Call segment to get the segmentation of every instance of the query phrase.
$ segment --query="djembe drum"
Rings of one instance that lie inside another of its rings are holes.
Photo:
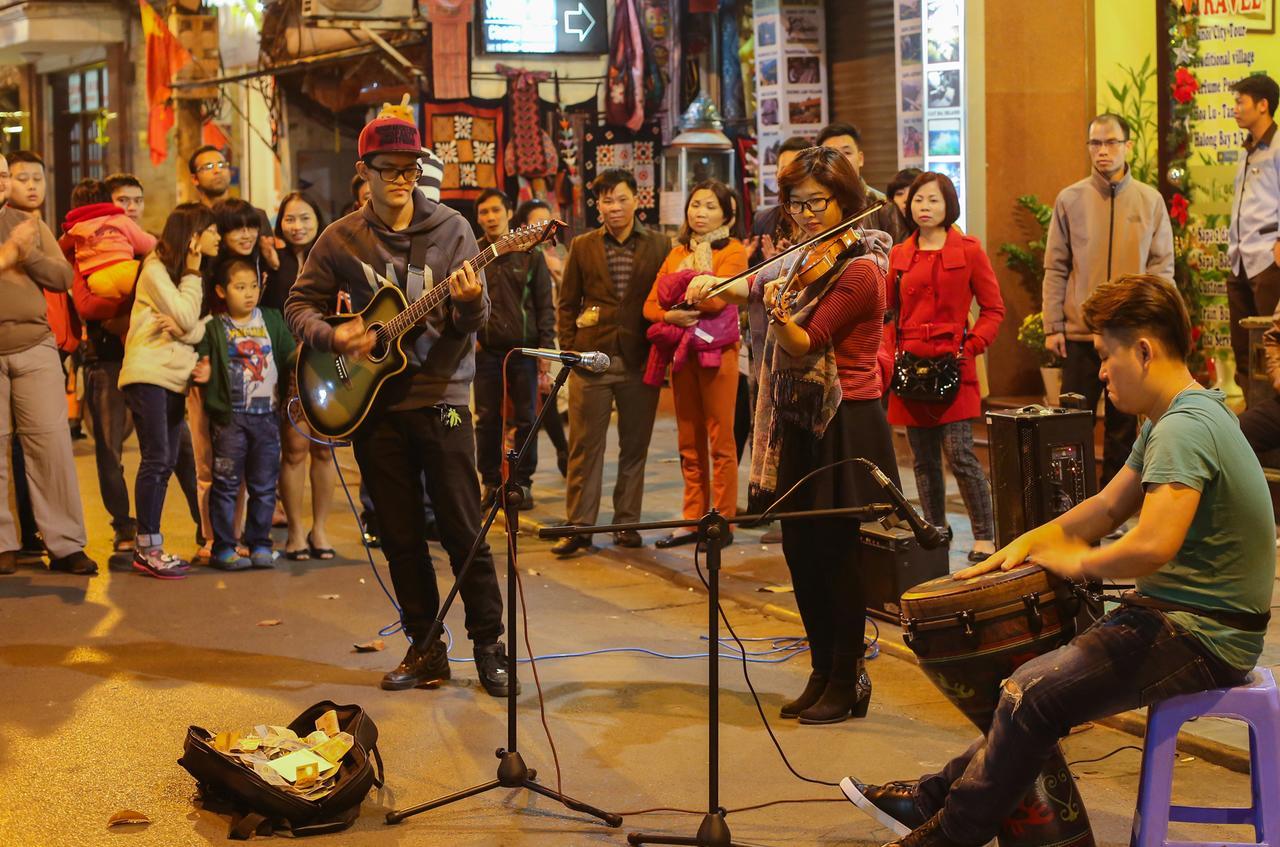
[[[901,596],[901,614],[905,643],[912,649],[929,679],[984,733],[989,729],[1001,691],[1001,685],[1022,663],[1065,644],[1075,633],[1075,616],[1079,603],[1070,585],[1034,565],[1024,565],[1006,572],[998,571],[960,582],[947,575],[918,585]],[[1034,785],[1012,815],[1003,822],[998,840],[1001,847],[1093,847],[1094,841],[1088,817],[1060,749],[1055,747]]]

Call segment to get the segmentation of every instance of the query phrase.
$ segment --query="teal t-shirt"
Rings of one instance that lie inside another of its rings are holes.
[[[1260,463],[1241,432],[1237,418],[1225,405],[1221,390],[1188,390],[1178,395],[1157,423],[1145,422],[1126,464],[1140,474],[1144,486],[1177,482],[1199,491],[1202,497],[1183,543],[1173,560],[1152,574],[1135,580],[1139,591],[1151,597],[1200,608],[1264,614],[1270,607],[1276,568],[1275,531],[1271,497]],[[1264,634],[1236,630],[1207,617],[1181,612],[1169,613],[1173,622],[1200,640],[1209,651],[1237,669],[1252,670],[1263,648]]]

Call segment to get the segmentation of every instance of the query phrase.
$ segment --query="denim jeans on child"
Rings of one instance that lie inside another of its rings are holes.
[[[162,546],[161,520],[168,481],[177,462],[185,413],[185,395],[173,392],[159,386],[141,383],[131,383],[122,388],[134,422],[141,458],[135,484],[135,501],[138,529],[137,546],[142,549]]]
[[[235,517],[238,494],[243,480],[248,493],[244,539],[251,550],[272,549],[270,533],[281,461],[280,422],[277,413],[249,413],[233,412],[224,423],[213,423],[212,439],[213,443],[212,483],[209,498],[210,518],[214,535],[213,555],[235,548],[238,540],[235,535]]]

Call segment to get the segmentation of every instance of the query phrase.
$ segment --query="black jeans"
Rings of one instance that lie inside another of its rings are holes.
[[[1239,418],[1241,430],[1254,452],[1259,456],[1280,447],[1280,395],[1248,408]]]
[[[476,421],[477,466],[484,485],[497,486],[502,483],[503,439],[502,423],[503,403],[503,360],[506,354],[479,349],[475,353],[474,397]],[[510,397],[514,416],[510,422],[515,426],[515,443],[518,450],[531,431],[536,415],[538,396],[537,359],[514,353],[509,361],[506,370],[507,391]],[[511,469],[512,480],[524,487],[530,487],[537,463],[537,445],[535,440],[518,469]]]
[[[1057,743],[1073,726],[1144,706],[1181,694],[1238,684],[1245,675],[1208,653],[1195,637],[1175,627],[1163,614],[1155,610],[1127,607],[1112,612],[1063,647],[1023,663],[1004,684],[989,731],[963,754],[950,761],[941,772],[923,777],[919,783],[919,806],[928,817],[941,809],[945,836],[960,844],[983,844],[996,837],[1002,821],[1016,809]]]
[[[481,526],[480,495],[475,466],[475,444],[470,411],[456,406],[457,422],[451,427],[442,408],[428,407],[419,409],[381,412],[363,426],[353,441],[355,455],[373,503],[405,630],[416,641],[424,638],[439,610],[440,598],[431,555],[425,537],[423,486],[434,505],[442,544],[457,575]],[[482,540],[475,560],[460,588],[468,636],[477,646],[495,643],[502,633],[502,599],[489,546]]]
[[[85,366],[85,401],[91,409],[92,430],[99,487],[104,506],[110,515],[113,529],[120,533],[133,533],[136,529],[136,522],[130,512],[130,500],[122,463],[123,444],[132,426],[124,395],[117,385],[122,363],[100,360],[91,362]]]
[[[859,522],[848,518],[815,518],[781,520],[783,536],[782,544],[785,560],[791,575],[796,600],[810,648],[812,668],[819,673],[830,674],[837,664],[847,669],[851,660],[864,655],[865,599],[860,569]]]
[[[1105,388],[1099,376],[1100,359],[1091,342],[1068,340],[1066,361],[1063,369],[1062,392],[1083,394],[1087,409],[1094,410]],[[1137,436],[1137,420],[1135,416],[1123,413],[1117,410],[1108,396],[1105,402],[1103,462],[1102,486],[1107,484],[1122,468],[1130,453]]]
[[[185,396],[154,385],[135,383],[122,388],[133,417],[141,458],[135,485],[138,531],[137,545],[140,549],[162,546],[161,519],[168,481],[177,462],[185,413]]]
[[[213,423],[213,472],[209,509],[214,538],[213,555],[236,549],[235,521],[238,496],[243,480],[248,492],[244,538],[251,551],[269,550],[273,547],[270,534],[281,462],[280,419],[276,414],[232,413],[226,423]]]

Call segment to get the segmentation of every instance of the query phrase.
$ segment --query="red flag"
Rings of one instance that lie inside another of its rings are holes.
[[[146,85],[147,101],[150,112],[147,134],[152,163],[158,165],[168,156],[167,135],[175,122],[171,84],[180,69],[193,60],[192,56],[178,41],[163,21],[146,0],[139,0],[142,24],[145,40],[147,71]]]

